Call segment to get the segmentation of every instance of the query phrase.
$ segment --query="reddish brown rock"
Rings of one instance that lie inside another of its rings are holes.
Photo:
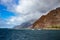
[[[60,27],[60,8],[57,8],[51,11],[46,15],[41,16],[41,18],[36,21],[33,25],[32,28],[37,28],[35,29],[40,28],[49,28],[55,26],[56,26]]]

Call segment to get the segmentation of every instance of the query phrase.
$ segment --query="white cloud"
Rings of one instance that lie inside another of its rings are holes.
[[[7,25],[7,21],[0,18],[0,28],[12,28],[12,25],[8,24]]]
[[[17,22],[20,23],[18,22],[23,22],[28,21],[33,19],[37,19],[42,15],[56,7],[58,7],[58,4],[60,7],[59,3],[60,5],[59,0],[20,0],[18,5],[17,5],[15,9],[16,11],[16,12],[20,14],[20,16],[17,16],[16,19],[20,21]],[[19,20],[20,19],[18,18],[22,18],[23,21]]]
[[[23,17],[11,17],[10,19],[9,17],[7,24],[16,25],[21,24],[23,21],[24,23],[24,21]]]
[[[19,12],[19,15],[9,18],[7,24],[13,25],[17,25],[22,23],[33,19],[37,19],[42,15],[49,11],[50,10],[59,6],[60,8],[60,0],[19,0],[19,2],[17,6],[15,2],[12,2],[15,0],[9,0],[11,1],[5,0],[1,0],[3,3],[4,4],[7,6],[7,9],[15,12],[18,14]]]
[[[24,22],[24,21],[28,21],[33,19],[38,19],[41,15],[45,14],[47,12],[53,8],[56,7],[55,3],[56,4],[56,2],[58,2],[57,0],[54,1],[54,0],[51,1],[51,0],[20,0],[19,3],[16,7],[15,9],[17,13],[19,13],[20,14],[20,16],[17,16],[17,18],[16,18],[18,20],[19,18],[22,18],[23,20],[22,22]],[[19,22],[21,21],[19,20]],[[20,17],[18,18],[18,17]],[[58,4],[58,3],[57,3]],[[22,16],[22,17],[21,17]]]
[[[8,22],[6,23],[8,24],[15,25],[19,25],[23,23],[31,20],[35,20],[41,17],[39,17],[39,16],[43,15],[37,12],[34,13],[36,14],[31,13],[27,15],[17,16],[9,18]]]
[[[16,6],[16,1],[12,0],[0,0],[0,4],[6,7],[7,11],[12,11],[13,13]]]
[[[18,5],[17,6],[16,1],[12,0],[0,0],[0,4],[2,4],[8,7],[7,8],[7,9],[13,11],[14,11],[21,14],[26,14],[34,11],[38,11],[42,12],[45,11],[46,12],[53,8],[58,7],[56,6],[60,6],[60,0],[18,0],[20,1],[16,0],[18,1]]]
[[[53,8],[54,8],[60,4],[58,1],[60,0],[20,0],[19,2],[19,6],[18,4],[15,9],[16,11],[17,12],[21,14],[26,14],[30,12],[37,11],[46,11],[46,12]]]
[[[5,4],[10,3],[13,1],[11,0],[1,0],[1,4]]]
[[[20,13],[24,13],[24,14],[29,12],[29,10],[30,12],[32,8],[35,4],[35,1],[33,0],[20,0],[19,3],[19,5],[17,5],[16,10],[16,11]]]

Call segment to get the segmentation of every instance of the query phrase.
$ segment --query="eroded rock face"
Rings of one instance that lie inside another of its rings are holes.
[[[37,28],[35,29],[40,28],[49,28],[53,26],[58,26],[59,28],[60,24],[60,8],[57,8],[51,11],[46,15],[41,16],[41,18],[36,21],[33,25],[32,28]]]

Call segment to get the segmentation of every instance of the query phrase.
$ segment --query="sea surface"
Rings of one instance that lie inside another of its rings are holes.
[[[0,40],[60,40],[60,30],[30,30],[26,29],[28,30],[21,29],[17,30],[18,29],[4,29],[0,28]]]

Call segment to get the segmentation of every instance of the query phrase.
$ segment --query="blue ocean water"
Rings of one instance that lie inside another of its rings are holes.
[[[0,29],[0,40],[60,40],[60,30],[26,30],[20,29],[22,30],[10,29]]]

